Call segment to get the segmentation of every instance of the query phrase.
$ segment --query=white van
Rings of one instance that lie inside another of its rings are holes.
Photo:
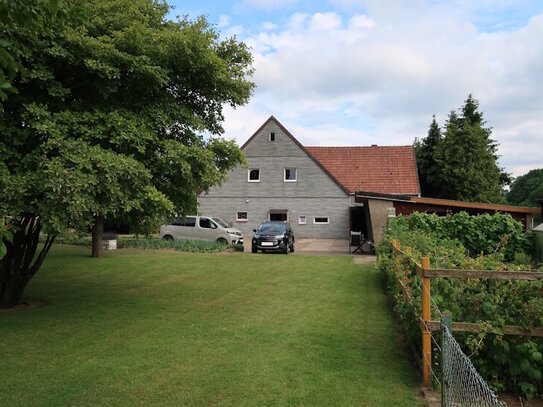
[[[240,230],[229,226],[226,222],[217,217],[199,216],[188,216],[184,218],[182,217],[175,218],[171,224],[161,226],[159,238],[167,240],[199,240],[230,244],[243,244],[243,238]]]

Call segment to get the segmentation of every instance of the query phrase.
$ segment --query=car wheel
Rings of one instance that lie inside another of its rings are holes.
[[[257,250],[256,246],[252,246],[252,250],[251,248],[252,253],[257,253],[258,250]]]
[[[222,244],[227,245],[228,243],[228,241],[224,238],[220,238],[215,241],[219,244]]]
[[[285,243],[283,248],[282,249],[282,253],[284,254],[288,254],[288,250],[289,248],[287,244]]]
[[[165,235],[164,237],[163,235],[163,240],[169,241],[173,241],[174,240],[172,236],[170,235]]]

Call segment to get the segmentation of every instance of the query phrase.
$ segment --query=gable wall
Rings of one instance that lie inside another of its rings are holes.
[[[248,182],[248,169],[240,166],[231,171],[228,175],[228,180],[220,187],[212,187],[206,196],[215,197],[263,197],[272,198],[295,197],[301,198],[306,197],[347,197],[346,193],[274,122],[270,121],[249,143],[244,150],[249,168],[259,168],[261,176],[258,183]],[[297,167],[297,182],[284,182],[284,167]],[[276,142],[268,142],[268,136],[269,132],[276,132]]]
[[[344,238],[348,237],[350,198],[305,152],[302,148],[283,131],[272,119],[255,136],[244,148],[249,168],[259,168],[261,174],[259,183],[248,182],[248,168],[238,167],[229,173],[227,181],[220,187],[212,187],[208,193],[202,193],[198,199],[199,205],[199,213],[209,215],[218,216],[230,222],[243,231],[246,239],[250,238],[253,229],[266,219],[270,210],[288,210],[289,220],[297,237]],[[284,167],[297,167],[297,182],[284,182]],[[327,225],[313,224],[313,216],[328,216],[331,222]],[[248,211],[248,222],[236,222],[236,211]],[[306,215],[307,225],[298,225],[298,215]],[[276,132],[276,142],[269,142],[269,132]]]

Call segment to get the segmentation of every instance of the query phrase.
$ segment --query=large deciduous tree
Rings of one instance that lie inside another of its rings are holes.
[[[543,199],[543,169],[534,169],[523,175],[516,178],[512,184],[510,190],[507,194],[507,201],[514,205],[529,206],[538,207],[538,199]]]
[[[0,24],[9,41],[9,51],[23,68],[11,83],[18,91],[4,102],[0,128],[0,213],[9,219],[14,241],[5,241],[7,253],[0,263],[0,306],[11,306],[20,301],[25,286],[39,268],[56,235],[68,227],[93,228],[93,256],[101,256],[101,232],[105,218],[122,216],[142,231],[155,227],[157,220],[173,212],[184,213],[195,209],[197,191],[222,183],[228,170],[245,161],[235,142],[221,139],[224,104],[234,107],[247,103],[254,85],[250,80],[252,57],[246,46],[234,38],[222,39],[205,18],[175,22],[167,20],[168,7],[165,3],[149,0],[65,0],[62,4],[66,17],[51,30],[45,29],[31,35],[18,29],[16,21]],[[38,253],[38,235],[44,232],[49,236]]]

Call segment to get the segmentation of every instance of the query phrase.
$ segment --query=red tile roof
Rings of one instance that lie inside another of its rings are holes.
[[[420,191],[414,150],[414,146],[373,146],[369,147],[305,147],[306,151],[317,161],[347,190],[352,193],[360,191],[390,194],[419,195]]]

